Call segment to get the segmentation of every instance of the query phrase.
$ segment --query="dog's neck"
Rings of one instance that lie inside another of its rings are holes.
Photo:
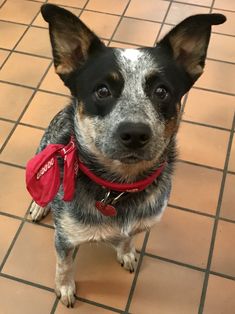
[[[161,156],[151,161],[142,161],[135,164],[124,164],[117,160],[112,160],[106,157],[102,156],[96,156],[90,152],[82,148],[77,140],[78,152],[80,160],[93,172],[98,176],[102,178],[111,182],[124,183],[131,183],[145,178],[151,174],[154,171],[159,168],[162,163],[165,162],[170,163],[174,161],[175,157],[170,151],[168,145],[165,149]]]

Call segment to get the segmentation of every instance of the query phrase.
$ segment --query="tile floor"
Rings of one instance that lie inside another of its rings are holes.
[[[205,73],[185,99],[183,107],[184,113],[178,137],[180,152],[173,183],[173,189],[168,208],[162,220],[151,232],[137,237],[137,244],[140,254],[137,270],[134,275],[124,272],[115,261],[114,252],[102,245],[85,245],[80,248],[77,255],[78,302],[73,310],[68,310],[59,303],[53,292],[55,257],[53,247],[53,230],[51,217],[46,217],[40,224],[32,224],[27,213],[31,200],[25,189],[24,176],[26,162],[34,153],[44,129],[54,114],[68,102],[68,91],[53,72],[47,26],[39,12],[43,0],[0,0],[0,179],[0,314],[84,313],[181,314],[203,313],[208,314],[235,314],[235,206],[234,197],[235,175],[235,116],[235,0],[184,0],[180,1],[146,0],[51,0],[47,2],[63,5],[76,14],[103,38],[107,45],[121,47],[152,45],[175,24],[187,16],[195,13],[222,12],[227,16],[228,22],[213,29]]]

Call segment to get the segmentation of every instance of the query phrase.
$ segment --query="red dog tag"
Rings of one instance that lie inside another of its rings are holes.
[[[96,201],[95,205],[96,207],[103,215],[108,216],[116,216],[117,214],[117,213],[116,209],[112,206],[101,201]]]

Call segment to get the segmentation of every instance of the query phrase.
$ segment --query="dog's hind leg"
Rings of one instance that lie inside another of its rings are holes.
[[[60,299],[62,303],[68,307],[73,307],[76,300],[75,295],[76,291],[76,287],[74,279],[74,265],[73,254],[75,248],[68,245],[61,237],[56,234],[55,239],[55,244],[57,256],[56,269],[55,287],[55,291],[57,295]]]
[[[49,206],[43,207],[40,206],[34,202],[33,202],[30,208],[30,214],[33,222],[39,221],[45,217],[49,212],[50,211],[50,207]]]
[[[129,237],[119,241],[115,241],[115,240],[111,242],[112,246],[116,249],[117,253],[117,259],[121,266],[130,271],[130,273],[134,272],[136,267],[137,261],[136,252],[135,247],[133,243],[133,238],[131,237]]]

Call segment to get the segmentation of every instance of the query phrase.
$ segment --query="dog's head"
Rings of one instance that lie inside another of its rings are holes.
[[[189,17],[175,27],[153,48],[127,49],[121,49],[106,47],[98,37],[91,31],[73,14],[63,9],[53,5],[43,5],[42,10],[42,15],[49,24],[49,28],[56,73],[60,76],[77,101],[75,120],[76,134],[81,145],[103,162],[133,166],[150,165],[160,157],[172,137],[176,133],[178,125],[181,98],[201,75],[203,71],[212,25],[223,23],[226,19],[222,14],[202,14]]]

